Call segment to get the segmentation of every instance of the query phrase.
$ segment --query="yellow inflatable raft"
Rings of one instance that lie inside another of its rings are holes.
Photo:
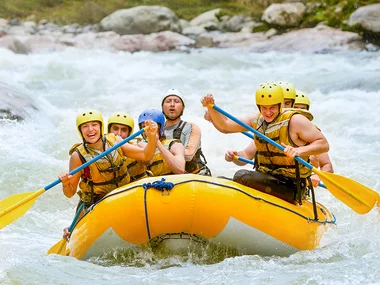
[[[244,254],[274,255],[288,256],[300,250],[310,250],[317,247],[328,225],[335,222],[334,216],[322,205],[317,202],[315,211],[311,202],[306,201],[301,205],[293,205],[273,196],[255,190],[226,179],[187,174],[148,178],[125,186],[113,191],[92,207],[76,224],[66,246],[66,255],[81,259],[97,256],[116,248],[125,248],[148,244],[164,243],[169,248],[187,247],[189,241],[203,241],[222,244],[234,247]],[[165,185],[161,184],[160,179],[165,177]]]

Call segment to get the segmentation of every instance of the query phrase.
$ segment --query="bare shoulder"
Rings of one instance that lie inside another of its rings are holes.
[[[76,152],[78,151],[74,151],[71,155],[70,158],[70,162],[73,162],[80,161],[80,158],[78,153]]]
[[[82,161],[80,157],[79,158],[79,154],[75,151],[75,153],[74,151],[70,157],[70,163],[69,161],[70,166],[70,170],[71,170],[80,166],[81,164],[82,166]]]
[[[295,126],[308,126],[313,124],[304,116],[305,115],[300,114],[294,114],[290,119],[290,125]]]
[[[197,132],[201,132],[201,130],[199,126],[195,123],[193,122],[189,122],[189,123],[191,126],[191,130],[192,132],[196,131]]]

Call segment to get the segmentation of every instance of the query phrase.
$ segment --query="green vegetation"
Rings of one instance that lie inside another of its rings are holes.
[[[31,15],[35,15],[37,21],[41,19],[46,19],[61,25],[73,23],[86,24],[92,24],[97,23],[106,16],[119,9],[123,9],[141,5],[156,5],[165,6],[171,9],[176,13],[178,17],[189,20],[206,11],[218,8],[223,8],[223,13],[231,15],[242,14],[249,16],[260,17],[264,9],[271,3],[282,1],[255,0],[174,0],[97,0],[4,0],[0,0],[0,17],[8,19],[17,18],[25,19]]]
[[[346,24],[350,15],[359,7],[371,4],[378,3],[378,0],[324,0],[322,1],[308,1],[312,8],[308,12],[305,16],[301,27],[314,27],[317,23],[323,22],[332,27],[341,28],[348,30],[350,30]]]
[[[94,24],[99,22],[106,16],[119,9],[129,8],[141,5],[158,5],[165,6],[173,10],[179,18],[190,20],[202,13],[206,11],[218,8],[222,9],[218,16],[240,14],[252,17],[259,21],[263,12],[270,4],[275,3],[286,2],[282,0],[171,0],[61,0],[0,0],[0,18],[10,19],[15,18],[26,20],[30,15],[34,15],[34,20],[46,19],[55,23],[62,25],[76,23],[83,25],[88,24]],[[308,6],[307,12],[301,24],[301,28],[314,27],[319,23],[323,22],[330,26],[347,30],[356,31],[360,31],[360,27],[348,27],[346,23],[351,13],[361,6],[378,3],[378,0],[321,0],[317,1],[309,0],[303,0]],[[260,31],[269,29],[268,24],[257,27],[255,31]]]

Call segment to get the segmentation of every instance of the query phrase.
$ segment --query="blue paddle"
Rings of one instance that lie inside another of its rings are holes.
[[[51,247],[47,253],[47,255],[52,254],[54,254],[65,255],[66,249],[65,251],[66,247],[67,240],[66,238],[62,238],[61,240]],[[76,214],[68,230],[71,233],[79,218],[79,217],[82,212],[84,205],[84,203],[82,202],[76,213]]]
[[[27,212],[28,210],[34,203],[39,196],[58,184],[62,182],[59,178],[57,180],[40,189],[36,191],[21,193],[13,195],[4,199],[0,201],[0,229],[5,227],[19,218]],[[129,141],[135,138],[144,132],[145,127],[134,134],[126,138],[112,147],[75,169],[68,174],[72,175],[78,172],[111,152]]]

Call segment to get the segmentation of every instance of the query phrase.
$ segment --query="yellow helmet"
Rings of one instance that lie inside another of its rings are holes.
[[[278,83],[282,88],[284,97],[284,101],[285,99],[289,99],[293,100],[293,106],[296,98],[296,91],[293,85],[287,82],[280,82]]]
[[[256,103],[258,106],[263,105],[270,105],[279,104],[281,105],[280,109],[280,113],[282,110],[282,106],[284,99],[284,97],[282,89],[280,85],[274,82],[264,82],[256,91]]]
[[[108,121],[107,127],[107,131],[110,132],[110,128],[112,124],[120,124],[128,126],[130,129],[130,134],[132,134],[134,130],[134,121],[130,114],[123,112],[118,112],[111,115]]]
[[[296,95],[295,104],[303,104],[307,106],[307,110],[309,110],[310,106],[310,101],[308,96],[303,92],[299,90],[296,90]]]
[[[85,123],[93,121],[97,121],[100,122],[101,126],[101,136],[103,135],[104,131],[104,125],[103,118],[100,112],[99,112],[95,110],[86,110],[82,112],[77,116],[76,121],[77,128],[79,133],[83,140],[83,136],[80,130],[80,126]]]

